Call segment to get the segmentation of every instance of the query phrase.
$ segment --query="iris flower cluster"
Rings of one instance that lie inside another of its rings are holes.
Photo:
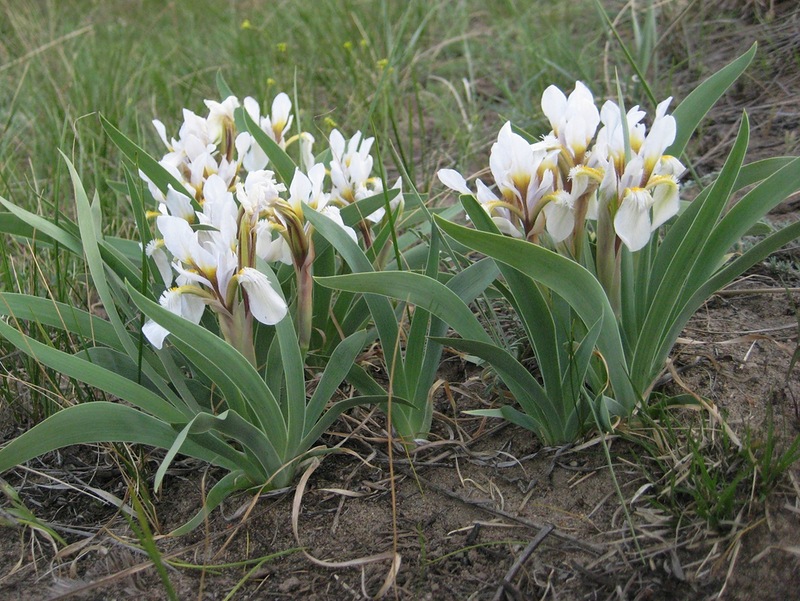
[[[159,234],[146,246],[147,255],[153,259],[165,287],[159,304],[197,324],[208,306],[217,314],[223,336],[253,361],[252,320],[271,326],[281,320],[289,310],[284,299],[257,264],[257,259],[293,265],[297,273],[298,314],[297,325],[301,344],[308,344],[311,306],[311,268],[314,258],[311,226],[303,216],[307,206],[324,214],[356,240],[356,232],[342,222],[340,207],[383,190],[380,179],[372,175],[371,138],[364,139],[359,131],[348,141],[335,129],[330,136],[331,159],[329,166],[315,161],[313,150],[314,138],[307,132],[288,136],[293,121],[291,100],[283,93],[276,95],[269,114],[262,116],[258,102],[248,96],[241,105],[233,95],[220,102],[205,100],[208,114],[204,118],[186,109],[177,137],[168,140],[163,122],[152,121],[167,150],[159,163],[181,186],[169,186],[165,194],[141,172],[159,208],[151,214]],[[234,115],[239,106],[282,150],[296,143],[299,147],[299,166],[287,188],[269,168],[269,157],[250,133],[237,131]],[[151,320],[144,325],[144,334],[154,346],[161,348],[169,331]],[[367,219],[380,220],[382,215],[374,214]]]
[[[513,131],[508,121],[501,129],[490,155],[490,169],[495,182],[495,192],[478,178],[476,192],[472,192],[461,174],[451,169],[439,170],[438,177],[445,185],[458,192],[475,196],[491,216],[502,233],[540,243],[540,237],[545,231],[553,243],[567,242],[563,247],[577,256],[586,221],[608,221],[613,227],[613,235],[633,253],[641,249],[648,243],[653,231],[677,213],[679,206],[678,178],[685,169],[677,158],[664,154],[676,136],[676,121],[667,112],[671,97],[659,104],[649,132],[643,121],[647,114],[636,105],[624,114],[619,105],[609,99],[598,111],[591,91],[579,81],[568,96],[555,86],[547,87],[540,105],[552,128],[542,140],[532,144]]]

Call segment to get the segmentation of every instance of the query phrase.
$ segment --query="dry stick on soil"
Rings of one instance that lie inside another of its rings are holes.
[[[527,519],[516,516],[508,512],[494,508],[482,503],[468,500],[455,493],[437,485],[421,475],[417,475],[417,480],[433,490],[448,497],[491,514],[510,520],[534,530],[540,531],[552,524],[540,524]],[[593,544],[559,531],[553,525],[552,536],[596,555],[602,554],[605,550],[603,546]],[[414,477],[401,466],[397,466],[397,470],[410,477]]]
[[[85,584],[80,584],[64,592],[48,598],[48,601],[60,601],[82,595],[88,592],[117,582],[154,566],[152,559],[144,562],[131,566],[120,571],[103,577]],[[162,560],[167,561],[178,557],[188,552],[202,547],[206,544],[204,540],[171,553],[162,555]],[[217,539],[226,533],[222,532],[212,536]]]
[[[505,592],[509,587],[513,587],[512,582],[517,573],[528,560],[543,541],[555,528],[552,524],[548,524],[540,530],[536,537],[529,543],[523,552],[506,574],[502,582],[499,586],[492,601],[501,601]]]

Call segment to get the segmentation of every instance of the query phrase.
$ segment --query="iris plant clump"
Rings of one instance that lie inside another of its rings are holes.
[[[744,165],[749,129],[746,113],[734,145],[719,176],[690,203],[681,202],[679,180],[686,168],[681,160],[686,145],[704,115],[752,61],[756,46],[702,83],[669,115],[670,98],[657,104],[650,118],[638,105],[626,110],[620,98],[606,100],[599,108],[587,85],[577,81],[569,96],[553,85],[545,90],[540,106],[551,130],[540,138],[528,139],[505,122],[488,157],[494,185],[477,180],[473,191],[459,172],[445,168],[438,173],[441,182],[461,195],[461,202],[474,227],[466,227],[436,216],[433,223],[460,248],[481,253],[494,261],[501,276],[492,286],[519,318],[534,354],[539,374],[535,377],[514,354],[483,328],[470,311],[439,282],[422,274],[354,274],[326,280],[338,289],[368,291],[414,302],[446,321],[462,337],[434,339],[483,360],[497,372],[518,403],[472,413],[506,418],[532,431],[548,444],[570,442],[592,427],[610,428],[614,418],[626,417],[647,400],[677,338],[690,316],[715,292],[782,245],[796,238],[800,229],[797,223],[772,233],[740,256],[731,252],[741,237],[751,231],[768,211],[800,187],[800,158],[782,157]],[[755,184],[733,207],[729,201],[734,192]]]
[[[220,79],[221,102],[206,100],[206,117],[185,110],[177,137],[168,137],[165,124],[153,121],[167,152],[156,161],[106,120],[103,127],[127,158],[126,185],[142,244],[104,235],[98,197],[90,199],[70,161],[78,221],[42,218],[0,198],[7,211],[0,223],[4,231],[62,248],[84,259],[107,319],[50,299],[0,291],[0,335],[43,364],[120,399],[78,404],[56,413],[0,450],[0,471],[61,446],[84,442],[135,442],[168,449],[156,478],[157,487],[177,452],[187,454],[228,470],[208,495],[205,512],[237,490],[289,485],[299,464],[322,449],[316,441],[342,411],[362,403],[387,406],[387,430],[409,446],[429,436],[433,411],[430,393],[444,345],[480,359],[497,372],[516,402],[471,412],[511,420],[550,444],[571,442],[593,427],[608,429],[647,400],[682,327],[709,296],[800,233],[800,223],[774,231],[740,255],[731,251],[770,209],[800,188],[800,158],[785,157],[744,164],[750,127],[745,113],[731,152],[716,179],[689,204],[679,198],[685,146],[704,115],[753,60],[755,47],[697,87],[670,115],[671,98],[657,104],[650,115],[638,106],[626,110],[620,95],[599,105],[586,85],[578,81],[569,96],[553,85],[545,90],[540,107],[551,131],[531,140],[505,122],[489,155],[492,185],[476,180],[474,192],[457,170],[441,169],[439,180],[459,194],[471,227],[452,222],[458,208],[430,209],[419,195],[409,194],[408,231],[397,231],[406,204],[398,182],[392,187],[374,173],[373,138],[331,131],[326,149],[315,155],[315,137],[293,126],[292,104],[286,93],[275,96],[268,115],[252,97],[240,102]],[[471,302],[487,291],[517,314],[538,366],[534,374],[474,311]],[[82,345],[72,354],[27,336],[25,322],[64,330]],[[390,384],[381,386],[356,360],[364,347],[379,342]],[[735,192],[750,187],[735,205],[729,202]],[[347,380],[349,396],[336,400]],[[202,522],[201,512],[183,530]]]
[[[289,484],[299,464],[326,449],[314,445],[341,412],[358,404],[384,404],[389,396],[356,362],[356,357],[375,336],[366,328],[369,313],[354,295],[333,301],[327,289],[315,296],[314,270],[329,275],[346,266],[329,240],[319,234],[318,227],[349,250],[350,269],[372,269],[358,242],[360,229],[365,250],[373,244],[372,227],[379,228],[390,211],[395,219],[404,209],[399,182],[384,195],[383,181],[373,174],[372,141],[358,132],[348,140],[334,129],[324,161],[313,156],[314,138],[305,131],[289,136],[293,115],[287,94],[276,95],[269,115],[261,115],[257,101],[228,94],[222,102],[206,100],[206,117],[185,109],[177,137],[168,138],[163,122],[153,122],[167,152],[156,161],[106,120],[103,127],[131,162],[126,168],[127,191],[141,238],[140,244],[103,235],[98,199],[90,200],[74,168],[67,159],[75,190],[77,224],[63,218],[52,222],[0,198],[12,219],[3,222],[12,233],[36,238],[40,244],[57,244],[85,260],[108,320],[50,299],[0,292],[0,334],[39,362],[124,401],[101,401],[71,406],[53,415],[0,450],[0,472],[47,451],[78,442],[136,442],[168,449],[155,480],[157,488],[178,452],[224,467],[228,473],[211,489],[204,511],[214,507],[235,490],[273,488]],[[25,334],[25,321],[65,330],[84,346],[76,354],[50,347]],[[313,364],[308,361],[313,333],[318,343]],[[351,394],[343,396],[339,389],[346,378],[352,382]],[[202,519],[202,512],[182,529],[194,528]]]

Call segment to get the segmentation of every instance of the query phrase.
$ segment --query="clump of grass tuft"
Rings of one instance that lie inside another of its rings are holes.
[[[663,396],[641,412],[641,428],[633,428],[627,436],[646,451],[639,459],[645,473],[657,491],[651,501],[673,514],[679,522],[694,513],[716,532],[725,533],[737,528],[743,518],[751,518],[763,509],[765,500],[784,480],[789,469],[800,457],[800,435],[789,439],[776,429],[772,411],[768,410],[765,422],[760,428],[748,428],[740,440],[715,412],[706,411],[692,398]]]

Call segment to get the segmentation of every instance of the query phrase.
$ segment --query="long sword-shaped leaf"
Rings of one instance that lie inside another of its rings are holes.
[[[0,473],[17,465],[48,452],[70,445],[106,442],[122,442],[143,444],[168,449],[177,435],[176,430],[164,421],[122,404],[99,401],[77,405],[61,410],[10,442],[0,450]],[[187,441],[182,453],[231,469],[236,469],[236,465],[191,441]]]
[[[656,360],[661,362],[665,361],[674,343],[684,326],[690,318],[714,292],[718,291],[755,264],[761,261],[786,244],[800,237],[800,222],[796,222],[781,229],[758,243],[716,273],[705,282],[685,304],[679,314],[671,320],[672,327],[665,337]]]
[[[103,128],[117,146],[131,161],[137,167],[151,180],[165,196],[170,185],[177,191],[184,194],[194,201],[194,194],[189,192],[182,183],[171,174],[144,150],[119,130],[101,115],[100,117]]]
[[[79,176],[70,160],[62,153],[69,171],[74,190],[83,253],[96,290],[111,323],[117,333],[119,339],[128,355],[134,360],[138,360],[139,352],[139,347],[131,338],[122,319],[117,311],[115,298],[108,280],[98,241],[102,233],[97,229],[94,212]],[[173,405],[177,406],[182,403],[175,394],[149,364],[145,363],[141,366],[145,374],[151,381],[158,385],[163,396],[169,400]]]
[[[296,169],[296,165],[289,155],[267,134],[260,127],[252,118],[243,107],[236,109],[237,116],[245,125],[247,130],[266,154],[270,161],[271,166],[274,167],[281,180],[288,186],[292,181]]]
[[[696,268],[705,269],[705,263],[716,260],[714,250],[707,251],[706,243],[728,201],[746,153],[749,136],[748,120],[744,115],[737,138],[719,176],[703,200],[703,204],[683,238],[675,248],[671,243],[673,238],[659,248],[651,275],[648,307],[640,307],[646,314],[640,331],[636,333],[635,349],[631,365],[631,374],[637,384],[643,389],[649,386],[651,380],[662,367],[653,363],[664,336],[670,328],[669,316],[691,296],[704,280],[694,275]]]
[[[0,334],[15,346],[38,361],[64,374],[125,400],[165,422],[185,423],[186,417],[181,412],[149,389],[114,372],[76,356],[58,350],[27,336],[0,319]]]
[[[177,537],[188,533],[203,524],[210,512],[219,506],[228,497],[235,492],[253,486],[253,484],[242,470],[236,470],[226,475],[212,487],[204,501],[203,508],[188,521],[168,534]]]
[[[511,293],[509,300],[520,318],[534,350],[546,390],[552,395],[559,396],[562,370],[562,347],[559,343],[554,316],[545,294],[531,278],[502,262],[499,266]],[[465,195],[460,198],[465,210],[472,220],[476,228],[488,233],[501,234],[487,212],[474,197]]]
[[[723,218],[705,243],[710,259],[704,270],[697,273],[698,278],[709,275],[719,264],[726,252],[764,215],[800,188],[800,156],[755,187],[733,206]]]
[[[24,294],[0,292],[0,315],[6,315],[15,319],[31,321],[60,329],[77,336],[85,340],[89,340],[120,350],[124,349],[113,326],[107,321],[75,307],[67,304],[45,298]]]
[[[465,339],[436,339],[441,343],[456,349],[479,357],[490,363],[524,411],[538,424],[539,432],[546,444],[567,441],[561,440],[564,429],[564,419],[558,402],[549,396],[547,392],[523,365],[507,351],[493,344]],[[573,440],[574,436],[567,439]]]
[[[359,352],[363,347],[367,338],[367,332],[362,330],[351,335],[336,346],[329,360],[313,394],[307,405],[304,432],[310,431],[322,414],[328,401],[332,398],[341,383],[349,373]]]
[[[440,228],[456,240],[503,263],[507,264],[552,290],[568,302],[585,324],[593,324],[601,320],[601,331],[598,341],[598,347],[608,365],[610,375],[617,399],[628,411],[632,411],[639,399],[631,384],[627,369],[625,356],[615,316],[602,287],[592,274],[576,263],[544,248],[524,241],[474,230],[435,218]]]
[[[288,316],[275,325],[284,377],[284,382],[286,390],[286,405],[285,409],[287,434],[287,445],[286,450],[289,454],[292,448],[299,443],[304,434],[306,403],[304,364],[294,324]]]
[[[756,53],[757,45],[753,44],[748,51],[708,78],[690,93],[675,110],[672,114],[678,125],[676,138],[672,145],[667,149],[667,153],[679,157],[684,151],[686,146],[699,124],[711,108],[725,92],[741,75],[752,61]]]
[[[455,293],[440,282],[427,276],[413,272],[371,272],[321,278],[315,280],[322,285],[345,291],[372,293],[408,302],[423,308],[449,323],[451,327],[464,337],[488,342],[492,341],[466,304]]]
[[[353,272],[373,272],[373,266],[364,253],[342,228],[324,215],[306,207],[304,213],[306,218],[322,236],[331,243]],[[388,300],[379,296],[366,294],[364,298],[367,303],[380,339],[387,365],[393,365],[395,376],[399,382],[405,382],[403,361],[393,361],[394,353],[397,348],[398,321]],[[353,292],[362,292],[360,289]]]
[[[168,330],[176,343],[180,343],[179,350],[185,354],[218,385],[229,402],[237,402],[237,394],[248,403],[247,408],[231,407],[245,414],[252,411],[259,417],[263,427],[269,431],[276,449],[284,449],[286,445],[286,423],[278,403],[274,396],[258,373],[240,353],[208,330],[172,313],[128,286],[128,293],[142,312]]]
[[[387,403],[390,400],[387,394],[380,394],[376,395],[369,395],[354,397],[334,403],[320,418],[313,427],[306,434],[303,440],[297,448],[298,456],[301,449],[305,450],[311,448],[322,435],[344,411],[357,406],[376,405]],[[406,406],[410,405],[410,401],[404,397],[396,396],[392,396],[390,402]]]
[[[54,240],[75,254],[80,256],[82,252],[80,240],[45,218],[25,210],[0,196],[0,203],[8,209],[10,213],[22,222],[28,225],[33,230],[31,238],[36,236],[36,232],[40,232],[46,236],[45,241]],[[27,233],[26,228],[16,225],[9,219],[9,229],[13,230],[9,232],[18,235],[23,235]]]

